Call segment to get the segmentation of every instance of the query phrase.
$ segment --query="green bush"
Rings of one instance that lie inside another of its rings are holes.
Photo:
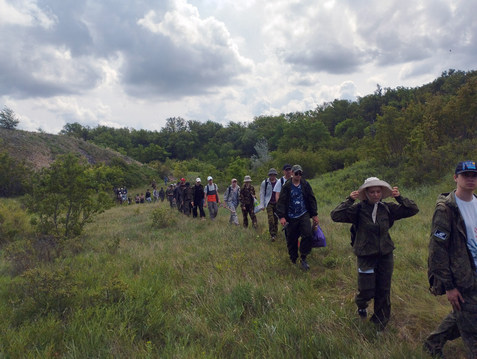
[[[72,306],[73,300],[77,294],[77,286],[68,268],[61,267],[56,269],[38,268],[34,268],[26,271],[19,277],[12,281],[9,291],[10,301],[13,307],[15,317],[17,322],[21,323],[26,320],[31,320],[36,317],[48,315],[54,313],[63,316],[67,313]]]
[[[170,208],[166,208],[160,207],[155,209],[152,213],[152,226],[155,228],[166,228],[174,226],[177,222],[176,211],[172,211]]]
[[[30,224],[30,220],[26,212],[21,208],[19,204],[15,202],[10,201],[8,202],[0,202],[0,247],[8,243],[13,241],[18,238],[32,232],[32,229]]]

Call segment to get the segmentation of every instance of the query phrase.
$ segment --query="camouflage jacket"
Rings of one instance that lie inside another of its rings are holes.
[[[428,269],[428,276],[431,294],[440,295],[445,294],[446,290],[457,288],[462,291],[469,288],[473,285],[476,267],[467,245],[467,239],[465,223],[456,204],[455,191],[450,193],[444,193],[439,196],[435,208],[432,223],[429,246]]]
[[[410,217],[418,213],[419,209],[413,201],[405,197],[399,196],[394,199],[399,203],[387,202],[379,202],[378,209],[376,215],[376,222],[374,223],[372,219],[372,215],[374,204],[370,204],[367,200],[357,203],[353,199],[349,197],[331,212],[331,217],[333,221],[338,222],[351,223],[356,226],[356,240],[352,247],[356,256],[380,255],[385,255],[391,253],[394,249],[394,244],[389,234],[389,230],[395,220]]]
[[[243,186],[240,191],[239,195],[240,201],[241,206],[254,204],[255,191],[254,187],[251,185],[249,186]]]

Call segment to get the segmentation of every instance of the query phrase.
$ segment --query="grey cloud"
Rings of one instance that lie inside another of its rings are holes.
[[[325,72],[335,74],[341,74],[350,73],[356,71],[362,63],[365,56],[357,49],[349,48],[336,44],[326,48],[320,47],[307,50],[303,49],[286,54],[284,57],[285,62],[292,64],[306,71]]]
[[[41,1],[41,9],[54,20],[53,26],[46,28],[38,26],[23,27],[9,25],[0,27],[2,34],[2,43],[0,49],[4,55],[0,60],[0,93],[23,97],[34,96],[46,97],[62,94],[78,94],[85,90],[94,88],[102,80],[104,75],[97,64],[102,60],[117,59],[118,53],[123,62],[119,70],[120,79],[127,93],[134,96],[166,97],[170,96],[179,97],[210,92],[217,88],[231,83],[239,75],[249,70],[248,66],[238,53],[228,45],[230,35],[223,31],[220,36],[215,35],[214,28],[208,29],[213,35],[198,45],[192,45],[185,42],[179,45],[163,34],[151,32],[139,26],[137,22],[153,9],[160,20],[168,10],[165,4],[150,0],[131,3],[108,0],[99,2],[91,1],[68,2],[61,0]],[[59,59],[49,53],[52,48],[66,51],[70,57]],[[59,70],[55,77],[55,71],[42,74],[36,70],[42,67],[51,69],[55,67]]]

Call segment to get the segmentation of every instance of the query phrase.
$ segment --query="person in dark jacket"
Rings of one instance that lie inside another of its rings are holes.
[[[252,222],[253,228],[257,229],[258,225],[257,224],[257,220],[256,216],[254,212],[254,206],[256,198],[255,190],[252,184],[252,178],[247,174],[244,178],[243,185],[239,193],[239,199],[243,217],[243,227],[246,228],[248,227],[248,217],[249,215]]]
[[[196,183],[193,188],[194,188],[194,197],[192,203],[192,208],[193,218],[197,218],[198,214],[198,210],[199,210],[200,216],[201,219],[205,218],[205,213],[203,208],[204,202],[204,188],[202,184],[201,185],[201,180],[200,178],[196,178]]]
[[[435,295],[441,295],[445,294],[453,310],[442,322],[437,329],[428,336],[424,344],[425,351],[436,357],[443,357],[442,348],[447,341],[461,337],[469,352],[469,358],[477,358],[477,276],[476,272],[477,262],[477,197],[475,193],[477,186],[477,170],[475,161],[464,161],[457,165],[454,176],[457,188],[453,192],[441,194],[438,198],[433,217],[429,244],[428,275],[431,293]]]
[[[163,188],[162,186],[158,194],[158,195],[162,203],[164,201],[165,197],[165,192]]]
[[[303,177],[303,171],[300,165],[294,165],[292,168],[292,178],[286,181],[281,190],[279,198],[276,207],[276,211],[280,221],[281,225],[287,228],[286,237],[289,256],[292,262],[296,263],[298,256],[298,240],[301,235],[301,239],[299,248],[301,259],[301,267],[304,271],[309,270],[309,266],[306,260],[307,255],[311,252],[312,228],[310,221],[312,218],[314,226],[319,224],[316,199],[310,185]]]
[[[376,177],[369,177],[357,191],[353,191],[346,200],[336,207],[331,213],[332,220],[336,222],[353,223],[355,231],[355,239],[353,244],[353,251],[357,257],[358,277],[358,291],[355,298],[359,316],[365,320],[367,316],[367,309],[369,301],[374,298],[374,313],[370,320],[376,325],[379,331],[384,330],[390,318],[391,309],[390,298],[391,281],[394,261],[393,256],[394,245],[389,234],[389,230],[395,221],[404,218],[410,217],[418,213],[419,209],[412,200],[402,197],[397,186],[392,188],[387,182],[380,180]],[[386,197],[393,197],[399,203],[382,202]],[[354,203],[359,198],[361,203]]]
[[[192,203],[194,199],[194,189],[191,187],[189,182],[185,182],[185,187],[183,191],[183,213],[189,217],[191,213]]]
[[[168,200],[170,204],[171,209],[172,208],[174,204],[174,191],[172,183],[171,185],[169,185],[166,191],[166,195]]]

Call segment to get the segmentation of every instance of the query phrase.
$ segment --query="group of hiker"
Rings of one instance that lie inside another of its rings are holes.
[[[453,310],[424,342],[424,350],[432,356],[442,358],[444,344],[461,336],[469,352],[469,358],[477,358],[477,197],[475,193],[477,186],[477,171],[475,161],[458,162],[453,177],[457,187],[454,191],[441,194],[437,201],[432,221],[429,245],[428,276],[431,294],[446,295]],[[210,175],[207,179],[207,184],[203,186],[199,177],[193,186],[183,178],[175,185],[169,185],[165,193],[171,207],[176,206],[180,212],[205,219],[204,207],[208,209],[211,221],[217,217],[219,205],[230,211],[229,224],[240,225],[236,209],[241,206],[243,227],[249,227],[249,217],[253,227],[257,228],[257,212],[264,210],[267,214],[270,240],[275,242],[280,222],[285,233],[289,259],[294,264],[300,258],[300,267],[305,271],[310,269],[306,259],[311,250],[313,233],[319,224],[316,198],[310,185],[303,177],[302,166],[285,164],[283,168],[283,176],[278,179],[278,172],[272,167],[268,172],[268,178],[262,181],[258,199],[250,175],[245,176],[241,187],[235,177],[224,192],[223,204],[220,200],[218,187]],[[378,332],[384,330],[391,317],[391,285],[394,263],[393,251],[395,247],[389,232],[395,221],[413,216],[420,211],[415,202],[403,196],[399,189],[376,177],[368,177],[357,190],[353,190],[346,199],[331,211],[331,219],[336,222],[351,223],[351,243],[357,262],[357,293],[355,297],[358,316],[365,320],[368,316],[368,304],[374,299],[374,309],[370,321],[375,324]],[[393,198],[396,202],[383,202],[387,198]]]
[[[453,177],[456,184],[455,191],[441,194],[438,198],[433,216],[429,244],[428,275],[430,290],[434,295],[446,295],[453,310],[425,340],[423,349],[433,357],[443,358],[443,347],[447,341],[461,337],[469,352],[469,358],[477,358],[477,197],[475,193],[477,186],[477,170],[475,161],[462,161],[456,166]],[[395,221],[416,215],[420,211],[414,201],[403,196],[398,188],[376,177],[368,177],[357,190],[353,190],[346,199],[331,211],[331,219],[336,222],[351,223],[351,243],[357,262],[357,291],[355,298],[358,316],[363,319],[368,318],[368,305],[373,299],[374,307],[370,321],[375,324],[378,332],[384,330],[391,317],[391,285],[394,263],[393,251],[395,247],[389,232]],[[259,200],[256,195],[250,176],[245,176],[241,188],[237,183],[237,179],[233,179],[224,194],[224,207],[230,211],[230,223],[238,225],[237,207],[241,206],[244,227],[248,226],[249,216],[253,227],[257,226],[256,212],[266,210],[271,242],[276,240],[279,221],[284,229],[290,261],[295,264],[300,256],[300,267],[305,271],[310,269],[305,257],[311,252],[313,231],[319,224],[316,199],[310,185],[303,177],[302,166],[285,164],[283,168],[283,176],[277,180],[277,170],[270,168],[267,179],[261,182]],[[178,198],[184,212],[192,208],[195,218],[199,209],[201,218],[205,217],[202,206],[209,208],[209,216],[214,220],[220,202],[217,185],[213,183],[213,178],[209,176],[207,186],[203,188],[199,177],[194,186],[180,183],[179,188],[184,188]],[[396,202],[383,202],[387,198],[392,198]]]

